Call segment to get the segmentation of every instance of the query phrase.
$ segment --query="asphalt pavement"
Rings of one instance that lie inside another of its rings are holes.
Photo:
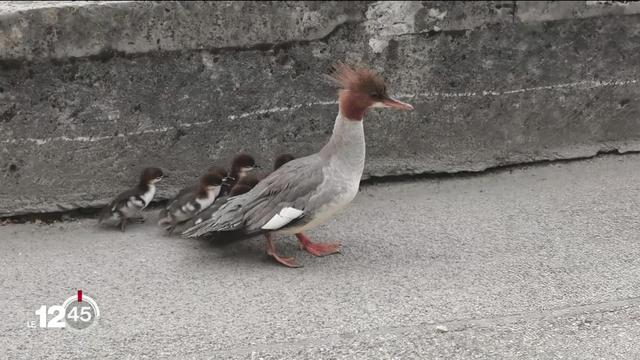
[[[337,218],[307,234],[317,241],[342,241],[342,254],[317,259],[297,248],[294,236],[277,238],[282,254],[295,257],[304,267],[292,270],[278,265],[266,256],[262,238],[224,245],[205,240],[164,236],[152,221],[155,214],[149,211],[147,224],[131,225],[126,233],[97,227],[94,218],[46,224],[12,224],[0,226],[0,357],[11,359],[420,359],[640,359],[640,155],[628,154],[567,163],[555,163],[489,172],[481,175],[388,182],[363,186],[353,205]],[[98,303],[102,317],[90,328],[83,330],[39,328],[35,311],[42,306],[59,305],[79,289]]]

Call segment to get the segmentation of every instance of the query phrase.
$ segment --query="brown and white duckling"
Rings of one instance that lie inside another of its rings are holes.
[[[191,194],[195,192],[199,189],[200,183],[200,178],[197,183],[183,188],[169,201],[163,209],[159,212],[158,217],[160,219],[166,218],[168,215],[169,209],[173,204],[177,200],[187,194]],[[207,171],[207,173],[213,174],[218,176],[223,179],[229,176],[226,169],[216,165],[212,165]]]
[[[215,165],[210,167],[207,171],[208,174],[213,174],[218,176],[223,179],[227,177],[228,175],[227,170],[219,166]],[[197,191],[200,185],[200,178],[198,182],[198,183],[186,187],[180,190],[176,196],[176,198],[177,198],[185,194],[190,193]]]
[[[240,153],[236,155],[232,161],[231,168],[229,172],[229,176],[224,178],[224,186],[223,193],[228,193],[238,181],[248,175],[249,172],[258,167],[256,164],[255,160],[251,155],[244,153]]]
[[[190,220],[184,223],[185,226],[181,229],[186,229],[191,227],[211,217],[222,205],[226,203],[229,198],[240,195],[250,191],[259,181],[255,176],[249,175],[247,180],[244,179],[240,182],[233,186],[227,195],[218,198],[212,206],[201,212],[195,216]]]
[[[128,222],[142,219],[142,210],[147,207],[154,197],[156,192],[156,188],[155,184],[162,179],[163,173],[161,169],[153,167],[144,169],[140,177],[139,183],[133,188],[121,193],[101,211],[98,222],[101,224],[107,222],[117,222],[117,226],[124,232],[126,226]]]
[[[213,173],[207,173],[201,177],[199,185],[196,191],[184,194],[173,201],[167,212],[167,216],[159,220],[158,225],[165,227],[170,234],[175,228],[179,224],[189,220],[212,205],[221,191],[222,183],[222,178],[219,174]]]

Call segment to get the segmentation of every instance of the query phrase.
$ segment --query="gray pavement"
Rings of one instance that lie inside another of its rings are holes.
[[[250,359],[518,359],[640,359],[640,248],[639,242],[640,194],[640,155],[623,155],[569,163],[556,163],[466,177],[407,181],[363,186],[353,205],[343,215],[309,234],[316,240],[341,240],[344,254],[319,259],[297,250],[293,237],[279,239],[281,252],[296,256],[304,268],[286,270],[265,257],[261,239],[219,246],[206,241],[163,236],[153,224],[133,226],[125,234],[96,227],[93,219],[51,224],[0,225],[0,353],[11,359],[123,358]],[[97,300],[103,315],[99,323],[87,330],[29,328],[39,306],[60,304],[79,288]]]

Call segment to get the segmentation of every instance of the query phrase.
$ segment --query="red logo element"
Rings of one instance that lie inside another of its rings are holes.
[[[77,300],[78,302],[82,302],[82,290],[78,290],[77,293]]]

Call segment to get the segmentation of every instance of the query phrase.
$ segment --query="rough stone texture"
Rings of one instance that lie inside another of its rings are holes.
[[[570,18],[581,18],[594,17],[606,15],[620,15],[637,14],[640,10],[640,3],[627,1],[516,1],[518,20],[525,22],[533,22],[565,19]]]
[[[133,53],[211,48],[246,47],[300,40],[310,40],[323,37],[341,23],[362,19],[363,3],[357,2],[228,2],[212,3],[175,1],[171,2],[105,2],[43,8],[14,10],[0,15],[0,59],[31,59],[79,57],[99,54],[106,51]]]
[[[293,236],[276,239],[281,254],[295,257],[305,267],[287,270],[266,257],[263,238],[220,246],[208,241],[162,236],[154,223],[131,225],[126,233],[97,227],[93,219],[40,225],[30,224],[0,226],[0,319],[0,353],[6,359],[292,359],[366,359],[541,359],[640,359],[640,314],[640,222],[640,154],[604,156],[592,160],[513,169],[474,176],[364,185],[352,205],[340,216],[308,234],[317,241],[342,241],[344,254],[317,258],[299,250]],[[26,323],[38,319],[33,312],[41,306],[59,304],[80,289],[97,301],[103,317],[95,327],[81,331],[29,328]]]
[[[365,119],[368,143],[366,177],[431,172],[478,171],[495,166],[541,160],[590,156],[601,150],[640,151],[640,18],[634,5],[582,4],[556,14],[555,5],[505,2],[454,3],[445,2],[341,3],[130,3],[69,6],[0,12],[0,215],[62,210],[104,204],[113,194],[134,183],[141,166],[161,165],[172,176],[165,181],[158,198],[167,197],[183,184],[193,181],[210,162],[224,162],[238,150],[253,152],[266,167],[277,153],[287,151],[302,156],[318,150],[329,136],[337,110],[334,91],[321,77],[336,60],[365,63],[385,74],[392,92],[417,107],[411,114],[375,109]]]

